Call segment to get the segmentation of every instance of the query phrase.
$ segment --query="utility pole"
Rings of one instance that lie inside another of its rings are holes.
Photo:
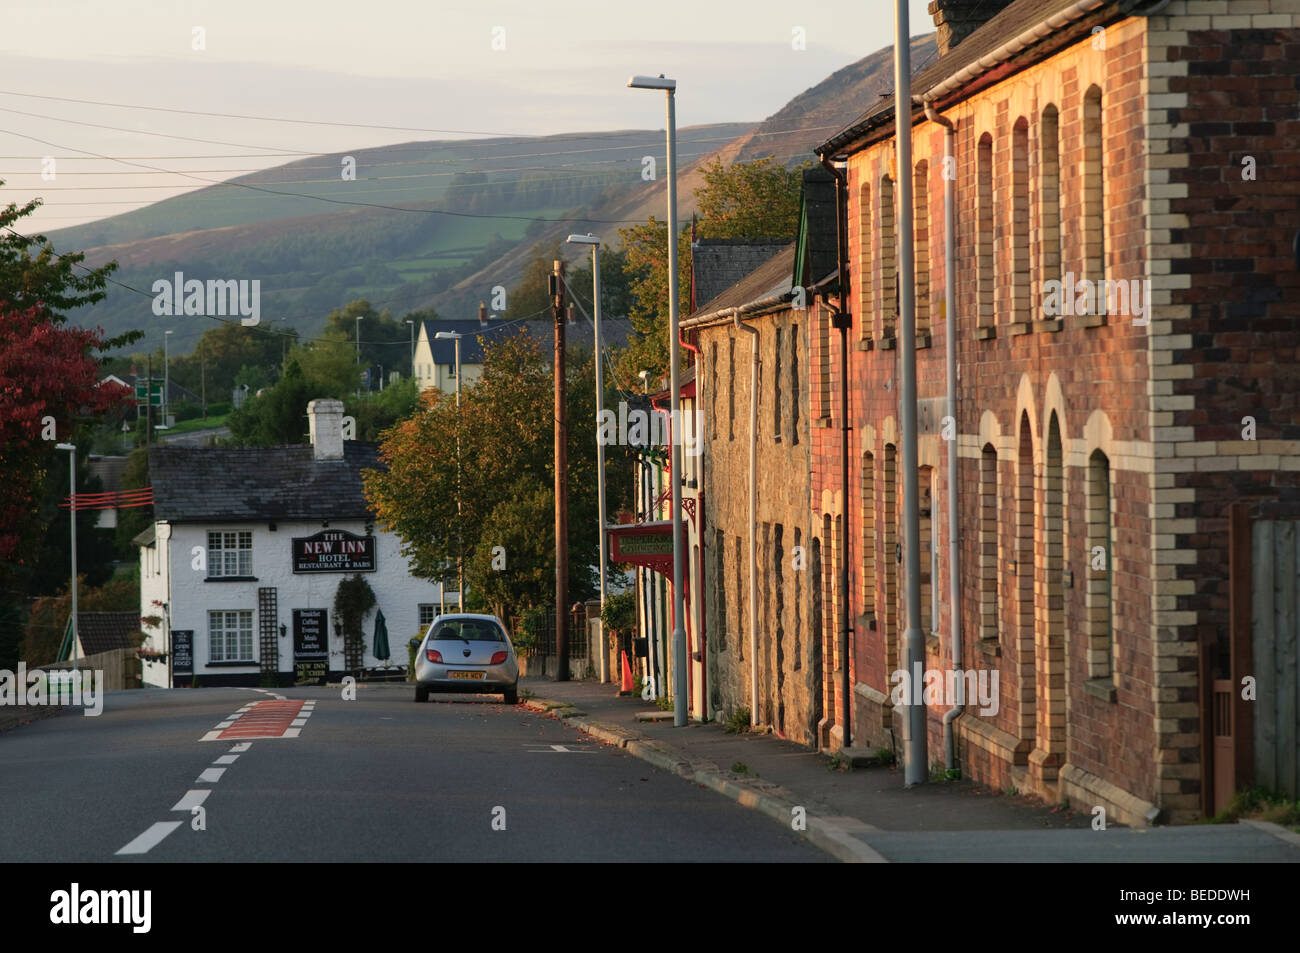
[[[206,397],[205,353],[202,342],[202,338],[200,338],[199,345],[199,350],[201,366],[201,397],[203,418],[206,421],[207,416]]]
[[[556,571],[556,625],[557,681],[568,681],[568,628],[567,473],[567,441],[565,343],[566,323],[564,261],[555,259],[550,280],[550,288],[555,329],[554,336],[554,468]]]
[[[900,409],[904,521],[904,542],[907,625],[904,642],[913,698],[906,698],[908,732],[905,767],[905,786],[925,783],[928,779],[926,710],[922,692],[925,644],[920,624],[920,536],[918,498],[918,417],[915,324],[914,252],[912,166],[912,109],[910,67],[909,11],[905,0],[895,0],[895,127],[897,160],[899,216],[899,312]]]
[[[147,356],[146,399],[146,437],[145,444],[147,448],[150,444],[151,432],[152,384],[151,359],[151,353]]]

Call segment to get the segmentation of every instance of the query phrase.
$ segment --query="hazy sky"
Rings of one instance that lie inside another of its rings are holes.
[[[630,73],[664,74],[678,80],[678,125],[761,120],[831,73],[893,41],[892,0],[808,0],[799,4],[761,0],[571,1],[563,4],[491,0],[472,2],[388,0],[3,0],[0,69],[0,204],[42,196],[47,204],[27,221],[31,229],[51,230],[131,210],[203,184],[84,155],[126,158],[219,180],[312,154],[467,134],[538,134],[664,126],[663,95],[624,87]],[[411,127],[405,131],[222,118],[37,98],[33,95],[104,103],[291,119]],[[912,36],[933,30],[925,0],[909,0]],[[54,156],[53,178],[41,178],[46,156]],[[795,49],[799,29],[805,49]]]

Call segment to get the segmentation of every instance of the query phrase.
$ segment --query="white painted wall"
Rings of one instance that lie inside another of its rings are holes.
[[[293,574],[292,538],[312,536],[322,530],[321,522],[278,522],[274,533],[266,523],[156,524],[156,546],[141,548],[141,616],[162,613],[151,601],[156,599],[170,605],[170,629],[194,630],[194,670],[196,674],[258,674],[259,667],[209,667],[208,610],[249,610],[253,612],[254,656],[260,652],[259,588],[275,587],[278,595],[277,631],[280,672],[293,670],[293,609],[326,608],[331,650],[330,669],[340,669],[343,664],[342,638],[334,634],[334,597],[339,582],[349,574],[340,572]],[[366,651],[363,666],[407,665],[407,641],[418,632],[418,605],[440,603],[441,594],[438,584],[411,576],[398,538],[376,526],[376,571],[362,574],[376,594],[376,607],[385,614],[391,654],[387,663],[372,656],[375,608],[366,615],[364,626]],[[208,531],[252,531],[252,574],[257,581],[208,582],[208,572],[192,569],[193,547],[207,548]],[[168,665],[146,662],[143,667],[145,685],[166,686]],[[330,521],[329,528],[366,536],[365,520]],[[155,635],[146,641],[145,647],[163,650],[163,632],[154,629]],[[152,554],[157,553],[158,572],[151,571]],[[285,636],[278,636],[279,624],[285,625]]]

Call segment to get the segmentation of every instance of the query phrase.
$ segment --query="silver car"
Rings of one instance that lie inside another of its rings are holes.
[[[519,669],[514,649],[500,620],[493,615],[457,613],[440,615],[433,620],[417,652],[415,671],[415,702],[426,702],[430,692],[501,693],[507,705],[517,704]]]

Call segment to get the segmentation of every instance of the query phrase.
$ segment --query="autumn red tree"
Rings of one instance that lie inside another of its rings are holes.
[[[55,443],[71,439],[75,427],[85,419],[97,417],[123,406],[132,396],[129,389],[115,384],[98,385],[99,360],[93,354],[105,344],[102,330],[58,326],[47,312],[35,306],[19,309],[0,300],[0,471],[5,477],[0,483],[0,561],[22,564],[30,554],[30,545],[35,542],[41,483]]]

